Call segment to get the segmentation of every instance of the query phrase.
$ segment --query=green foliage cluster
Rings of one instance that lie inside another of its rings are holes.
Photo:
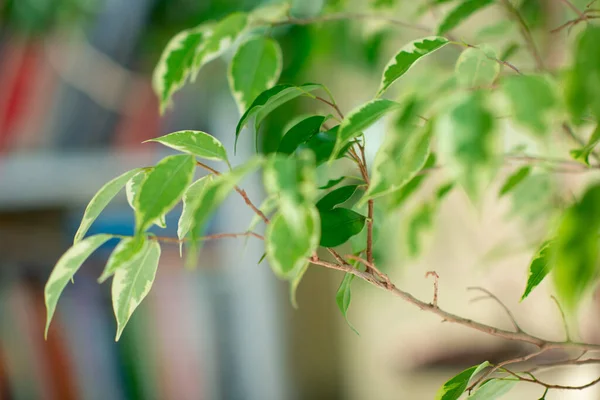
[[[580,28],[573,45],[572,60],[562,71],[547,70],[541,62],[527,24],[526,13],[508,1],[478,0],[428,1],[426,7],[444,10],[435,35],[428,34],[401,47],[384,68],[374,97],[343,115],[327,86],[315,83],[278,83],[284,56],[271,28],[284,25],[363,17],[352,13],[295,17],[287,4],[275,4],[247,12],[239,12],[183,31],[174,36],[163,51],[153,76],[153,84],[163,112],[171,105],[173,95],[189,81],[193,81],[207,63],[233,51],[227,71],[229,86],[241,115],[234,137],[254,132],[257,143],[262,124],[283,105],[301,97],[328,105],[331,115],[314,114],[297,119],[268,154],[258,154],[243,165],[231,167],[225,147],[209,133],[188,130],[174,133],[152,140],[182,153],[164,158],[157,165],[128,171],[102,187],[87,207],[72,247],[62,256],[51,275],[45,290],[49,326],[60,294],[88,256],[113,236],[104,234],[85,237],[87,230],[110,201],[125,187],[136,221],[135,236],[121,238],[98,281],[102,282],[113,275],[112,292],[118,339],[132,314],[152,287],[160,255],[160,238],[147,232],[153,224],[164,227],[165,216],[180,201],[184,204],[177,232],[188,267],[194,267],[206,222],[233,190],[252,204],[238,184],[249,174],[262,168],[266,198],[250,227],[248,235],[259,236],[250,231],[261,221],[265,223],[265,255],[275,274],[290,283],[294,305],[294,292],[310,264],[320,262],[317,253],[321,246],[339,257],[333,248],[350,243],[353,249],[351,266],[362,273],[373,273],[373,244],[383,219],[379,215],[399,210],[420,188],[430,172],[443,166],[449,179],[409,217],[409,248],[418,253],[420,233],[431,225],[434,212],[449,192],[458,187],[477,205],[508,160],[525,162],[499,184],[498,197],[513,195],[516,203],[531,195],[530,189],[562,167],[585,171],[599,168],[591,162],[600,134],[600,26],[580,19],[570,24]],[[600,184],[589,184],[582,195],[557,207],[558,217],[533,257],[522,301],[551,273],[560,303],[572,314],[598,280],[598,231],[600,227]],[[589,140],[571,149],[572,160],[559,160],[542,154],[533,156],[518,148],[506,153],[504,143],[508,126],[539,148],[550,153],[557,129],[577,138],[582,132],[591,132]],[[450,47],[461,50],[451,70],[431,70],[430,86],[422,88],[405,85],[401,95],[392,94],[391,88],[414,69],[427,58]],[[451,33],[473,15],[491,7],[506,9],[510,19],[480,31],[476,45],[456,40]],[[466,370],[450,380],[440,389],[437,399],[458,399],[467,389],[470,380],[490,365],[486,363]],[[377,151],[373,164],[367,168],[364,149],[369,139],[365,131],[376,122],[389,116],[386,137]],[[506,393],[518,380],[510,377],[483,380],[470,397],[491,399]],[[336,176],[320,187],[316,178],[316,168],[334,171],[338,162],[355,163],[360,176]],[[345,273],[335,299],[345,318],[351,299],[351,287],[355,274]],[[487,37],[517,34],[521,30],[525,49],[513,43],[502,53],[485,41]],[[528,52],[537,68],[530,70],[518,68],[506,60],[516,51]],[[218,172],[202,163],[204,159],[221,162],[226,172]],[[194,182],[195,167],[205,168],[212,173]],[[392,7],[394,2],[373,1],[374,8]],[[344,9],[344,2],[332,2],[326,10]],[[534,196],[534,208],[539,208],[539,196]]]

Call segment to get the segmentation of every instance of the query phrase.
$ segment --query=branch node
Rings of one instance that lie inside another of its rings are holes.
[[[524,332],[517,322],[516,319],[508,307],[495,295],[488,290],[484,288],[480,287],[468,287],[467,290],[473,290],[483,292],[486,296],[476,298],[473,301],[484,299],[488,298],[493,300],[502,307],[505,312],[509,318],[514,328],[516,333],[522,333]]]
[[[429,278],[427,277],[432,276],[434,277],[434,287],[433,302],[432,304],[434,308],[438,308],[438,302],[439,282],[439,276],[437,272],[435,271],[429,271],[425,274],[425,278]]]

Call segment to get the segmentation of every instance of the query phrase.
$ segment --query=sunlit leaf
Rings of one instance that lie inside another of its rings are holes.
[[[291,154],[302,144],[307,142],[315,135],[320,132],[321,127],[327,118],[326,116],[314,115],[303,119],[291,127],[283,136],[279,145],[277,152],[285,154]]]
[[[465,370],[446,382],[439,390],[436,395],[435,400],[458,400],[465,391],[468,386],[470,380],[480,372],[489,366],[489,362],[486,361],[478,366],[474,366]]]
[[[352,237],[360,233],[363,229],[365,225],[366,217],[350,209],[338,207],[328,210],[319,210],[321,222],[321,234],[320,245],[326,247],[336,247],[346,242]]]
[[[411,195],[415,193],[417,189],[421,186],[423,182],[429,175],[426,171],[431,168],[435,167],[436,158],[434,154],[430,152],[430,154],[426,161],[421,170],[424,173],[418,174],[415,176],[400,189],[391,194],[390,197],[389,204],[390,208],[396,208],[402,205]]]
[[[124,329],[132,314],[149,292],[154,281],[158,265],[161,252],[159,242],[152,240],[140,257],[135,257],[131,262],[124,264],[114,272],[111,291],[112,297],[113,308],[117,323],[116,341],[118,341]]]
[[[214,137],[202,131],[197,131],[185,130],[168,134],[148,141],[162,144],[173,149],[205,159],[228,162],[226,150],[220,141]]]
[[[145,251],[148,244],[148,239],[144,236],[139,236],[137,237],[125,238],[116,246],[108,260],[104,270],[98,280],[99,283],[103,283],[107,279],[114,274],[116,270],[122,267],[128,262],[132,262],[137,256],[141,256]]]
[[[316,207],[321,211],[325,211],[333,209],[334,207],[347,201],[353,196],[357,189],[359,185],[347,185],[336,189],[330,192],[324,196],[316,203]]]
[[[184,193],[182,197],[182,202],[183,206],[181,215],[179,219],[177,233],[179,240],[183,240],[187,235],[192,226],[193,222],[194,213],[198,205],[197,203],[203,198],[203,193],[207,186],[213,181],[213,175],[206,175],[190,185]]]
[[[112,180],[105,184],[94,196],[86,208],[79,227],[74,238],[74,243],[81,241],[84,237],[88,230],[96,219],[109,203],[121,190],[126,185],[127,181],[143,169],[138,168],[127,172]]]
[[[337,133],[337,140],[331,158],[335,158],[348,143],[355,138],[360,135],[363,131],[383,117],[387,113],[400,107],[400,104],[386,99],[374,99],[352,110],[341,123]]]
[[[525,179],[528,177],[531,171],[531,166],[525,166],[520,168],[508,177],[502,186],[499,192],[499,198],[505,195],[511,191]]]
[[[519,381],[518,379],[514,378],[504,378],[500,379],[490,379],[481,384],[468,398],[472,400],[494,400],[499,398],[503,396],[511,390]]]
[[[195,166],[194,157],[187,155],[168,156],[162,160],[149,172],[140,189],[139,194],[135,199],[136,221],[136,232],[142,232],[158,218],[167,213],[180,199],[183,193],[192,180]]]
[[[424,56],[430,54],[448,44],[448,39],[437,36],[432,36],[413,41],[404,46],[388,63],[385,68],[380,86],[377,93],[377,97],[381,96],[393,83],[403,75],[420,59]]]
[[[457,81],[461,86],[469,88],[486,87],[491,86],[497,77],[500,71],[500,65],[497,61],[496,53],[491,47],[483,45],[477,48],[470,47],[463,51],[459,57],[455,66],[455,70]]]
[[[465,20],[478,11],[491,4],[495,1],[491,0],[466,0],[463,1],[446,15],[438,27],[438,34],[441,35],[457,27]]]
[[[553,246],[554,260],[554,281],[558,297],[569,310],[573,310],[597,277],[598,247],[598,232],[600,228],[600,184],[589,187],[581,199],[565,211],[559,226]]]
[[[550,132],[548,126],[549,119],[553,113],[554,107],[557,103],[556,96],[547,79],[541,76],[524,76],[521,75],[508,77],[503,80],[502,87],[511,104],[511,108],[515,121],[526,127],[533,133],[538,136],[548,135]]]
[[[132,177],[128,182],[127,180],[126,189],[127,201],[131,208],[135,211],[135,200],[139,193],[142,183],[145,179],[152,168],[146,168]],[[166,228],[166,220],[165,215],[163,215],[153,222],[155,224],[161,228]]]
[[[250,24],[259,25],[276,22],[284,19],[290,14],[291,4],[288,1],[284,2],[267,4],[263,6],[258,7],[249,14],[249,18]]]
[[[550,240],[543,242],[536,252],[530,264],[527,284],[524,292],[521,298],[521,302],[530,294],[532,290],[540,284],[552,268],[552,264],[551,255],[552,255],[551,246],[552,242]]]
[[[65,287],[86,259],[98,248],[114,236],[106,234],[101,234],[89,237],[77,242],[61,256],[51,273],[45,286],[45,302],[47,313],[47,317],[45,331],[45,337],[47,338],[49,327],[56,308],[57,302]]]

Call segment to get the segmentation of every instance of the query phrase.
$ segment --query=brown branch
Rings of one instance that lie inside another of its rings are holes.
[[[257,207],[253,203],[249,198],[245,190],[236,185],[234,189],[244,200],[247,205],[263,220],[265,224],[269,224],[269,220],[267,216]],[[221,175],[221,173],[207,165],[199,161],[196,161],[196,165],[207,170],[215,175]]]
[[[493,300],[502,307],[505,312],[509,318],[516,332],[524,332],[522,328],[519,325],[514,316],[510,310],[498,297],[488,290],[484,288],[480,287],[468,287],[467,290],[474,290],[482,292],[486,295],[485,298],[489,298]]]
[[[343,121],[344,117],[344,116],[338,105],[323,98],[319,96],[315,96],[315,99],[322,102],[327,105],[334,109],[338,115]]]
[[[544,71],[545,69],[544,63],[542,58],[533,39],[531,32],[525,21],[517,9],[513,5],[509,0],[501,0],[501,1],[505,8],[519,26],[521,33],[526,44],[529,50],[535,61],[537,69],[540,71]]]
[[[584,20],[587,19],[585,14],[576,7],[571,1],[567,0],[560,0],[560,1],[576,13],[580,18]]]
[[[439,281],[439,275],[434,271],[428,271],[425,275],[426,278],[430,276],[434,276],[434,286],[433,303],[432,301],[433,306],[437,308],[438,306],[438,299],[439,285],[438,287]]]

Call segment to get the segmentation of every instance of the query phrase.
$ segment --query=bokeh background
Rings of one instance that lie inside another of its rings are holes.
[[[165,247],[153,290],[133,316],[118,344],[114,340],[116,326],[110,301],[110,285],[97,285],[96,280],[114,244],[109,242],[86,263],[63,294],[47,342],[42,338],[45,319],[43,287],[56,260],[69,247],[87,202],[106,181],[131,168],[153,164],[170,152],[142,141],[180,129],[197,129],[216,135],[231,150],[238,113],[227,87],[226,62],[231,53],[202,69],[199,79],[176,94],[174,106],[162,117],[150,83],[152,70],[168,40],[179,31],[237,10],[248,10],[267,1],[253,0],[0,0],[0,399],[123,399],[259,399],[431,399],[442,383],[460,370],[485,360],[496,361],[530,350],[452,325],[356,281],[349,318],[360,334],[351,331],[335,306],[335,293],[342,275],[312,267],[298,290],[299,310],[290,307],[286,285],[274,278],[265,262],[259,265],[263,243],[239,240],[208,243],[201,255],[199,270],[185,271],[176,246]],[[420,256],[408,257],[404,214],[388,216],[389,234],[378,250],[392,278],[424,300],[432,296],[432,281],[424,273],[433,269],[440,274],[440,304],[450,311],[508,328],[503,311],[491,302],[470,303],[469,286],[484,286],[503,298],[532,333],[561,339],[561,320],[544,286],[520,305],[529,259],[550,215],[545,193],[565,181],[547,179],[513,199],[495,200],[495,190],[479,209],[474,209],[459,190],[453,191],[438,210],[419,239]],[[386,61],[402,44],[422,34],[371,21],[356,23],[340,21],[317,25],[280,27],[271,32],[283,47],[284,61],[281,83],[325,82],[345,111],[371,98]],[[98,219],[90,233],[132,234],[134,218],[123,193]],[[321,105],[301,100],[284,105],[268,121],[262,134],[263,151],[269,151],[270,138],[279,136],[294,115],[309,111],[330,112]],[[244,231],[252,216],[240,199],[232,196],[211,223],[210,232]],[[521,1],[531,23],[557,25],[568,16],[557,0]],[[438,68],[452,69],[457,49],[445,49],[426,63],[430,75]],[[294,15],[308,15],[335,4],[314,0],[294,1]],[[579,369],[575,372],[556,372],[554,377],[576,383],[593,378],[594,369]],[[408,209],[417,209],[445,179],[436,174]],[[487,11],[467,25],[467,32],[483,29],[502,16]],[[587,341],[598,337],[597,318],[585,318],[580,333]],[[258,204],[263,196],[258,175],[242,184]],[[553,394],[553,399],[597,399],[600,395],[593,389],[586,392]],[[248,131],[233,162],[242,160],[253,152],[253,141]],[[506,398],[538,398],[542,394],[538,387],[523,387]],[[405,87],[430,85],[434,77],[415,71]],[[381,123],[369,131],[371,158],[385,129]],[[161,236],[174,236],[179,210],[173,211]],[[541,43],[545,55],[560,62],[562,54],[553,43]],[[393,14],[399,18],[414,16],[415,6],[406,2]],[[524,71],[532,67],[526,56],[515,55]],[[514,218],[515,208],[535,216],[530,219]],[[434,25],[435,14],[424,13],[421,22]],[[498,47],[509,48],[510,39],[495,38]],[[367,6],[359,1],[353,11]]]

